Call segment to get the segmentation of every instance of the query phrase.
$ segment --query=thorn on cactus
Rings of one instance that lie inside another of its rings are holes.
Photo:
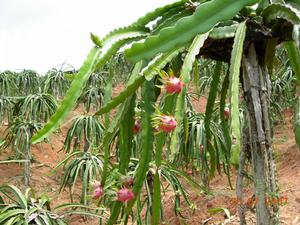
[[[174,76],[174,74],[172,70],[171,70],[169,74],[164,71],[161,71],[160,75],[161,77],[161,81],[163,85],[160,87],[163,87],[166,91],[167,93],[172,94],[176,94],[180,93],[184,85],[184,84],[180,79],[180,78]]]
[[[117,193],[117,200],[121,202],[124,202],[125,203],[134,199],[134,193],[130,190],[126,188],[124,188],[120,189]]]

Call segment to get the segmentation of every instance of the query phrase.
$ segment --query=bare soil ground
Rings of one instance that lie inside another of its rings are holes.
[[[300,225],[300,152],[295,142],[292,123],[292,111],[288,109],[285,113],[285,122],[275,127],[274,146],[275,152],[280,192],[280,197],[288,203],[286,204],[282,204],[280,207],[280,218],[281,224],[292,225]],[[225,175],[218,175],[211,183],[211,189],[213,193],[213,196],[199,195],[190,192],[190,197],[197,207],[194,212],[188,208],[182,209],[186,218],[177,217],[174,213],[172,206],[172,196],[166,196],[164,200],[166,212],[166,224],[187,224],[191,225],[202,224],[227,224],[238,225],[239,223],[238,215],[236,211],[237,201],[235,194],[235,190],[230,189]],[[211,208],[220,208],[220,207],[228,209],[231,215],[231,219],[226,218],[225,213],[220,213],[213,215],[208,212]],[[254,194],[252,184],[248,184],[245,191],[246,201]],[[255,214],[249,210],[246,217],[248,224],[255,224]],[[233,183],[236,176],[236,171],[233,171]],[[194,179],[198,179],[196,175]]]
[[[300,225],[300,152],[295,144],[292,123],[292,111],[288,109],[285,113],[285,119],[284,123],[279,125],[275,128],[274,145],[280,190],[280,195],[287,198],[287,204],[280,207],[281,219],[282,224],[293,225]],[[211,190],[214,195],[208,196],[199,193],[188,187],[191,201],[195,204],[196,208],[194,211],[185,206],[182,207],[183,218],[176,216],[173,209],[173,197],[171,193],[167,192],[163,199],[165,211],[164,218],[164,224],[170,224],[174,225],[185,224],[191,225],[208,224],[225,224],[226,218],[224,213],[211,214],[208,210],[211,208],[222,207],[228,209],[231,215],[231,219],[227,220],[226,224],[238,224],[238,217],[236,211],[235,190],[230,189],[225,175],[219,175],[211,181]],[[44,143],[32,146],[32,154],[35,160],[32,166],[31,187],[36,191],[37,195],[45,193],[52,198],[52,206],[70,202],[69,194],[66,191],[58,194],[59,186],[59,181],[62,175],[62,170],[58,170],[55,174],[51,174],[50,170],[58,164],[64,158],[65,154],[61,149],[63,145],[64,137],[69,124],[65,124],[61,129],[61,131],[51,136],[50,143]],[[22,167],[17,164],[0,164],[0,184],[10,183],[22,188]],[[97,224],[97,220],[92,219],[85,221],[80,217],[70,217],[69,225],[76,225],[80,224],[87,225]],[[196,111],[204,112],[206,100],[201,98],[199,101],[194,102]],[[247,215],[248,224],[255,224],[255,214],[249,211]],[[68,119],[70,119],[75,115],[80,115],[83,111],[79,108],[72,112]],[[247,188],[247,193],[250,198],[253,192],[251,183]],[[10,155],[9,151],[1,154],[0,159],[6,159]],[[233,171],[233,182],[235,178],[235,171]],[[194,175],[195,180],[199,179],[197,175]]]

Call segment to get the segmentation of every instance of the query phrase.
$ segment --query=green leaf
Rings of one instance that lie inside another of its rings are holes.
[[[171,10],[165,16],[159,19],[153,28],[152,32],[151,30],[151,35],[153,35],[157,34],[164,28],[172,26],[180,19],[184,17],[189,16],[193,14],[193,11],[187,8],[188,9],[181,9],[175,8]]]
[[[212,115],[214,108],[215,101],[218,93],[218,88],[220,80],[222,68],[222,64],[221,62],[217,62],[213,76],[210,89],[209,95],[207,101],[205,116],[204,123],[206,133],[207,149],[209,153],[210,157],[210,172],[209,176],[211,180],[215,172],[217,163],[216,160],[216,154],[215,150],[212,145],[212,137],[210,128]]]
[[[223,82],[220,99],[220,116],[222,131],[224,135],[226,146],[226,151],[227,151],[226,155],[229,159],[230,157],[231,141],[231,139],[228,127],[228,123],[225,119],[224,113],[226,104],[226,100],[228,92],[229,86],[229,72],[228,72]]]
[[[83,154],[82,151],[76,151],[70,154],[67,154],[65,159],[63,160],[54,167],[51,171],[51,173],[54,173],[62,164],[66,164],[68,160],[74,156],[79,154]]]
[[[155,162],[157,169],[156,168],[156,173],[154,178],[153,197],[151,198],[152,204],[152,224],[158,224],[159,222],[161,207],[161,195],[160,184],[161,186],[159,171],[160,173],[160,169],[162,158],[163,148],[165,144],[167,136],[166,133],[161,132],[157,135],[155,147]],[[166,94],[164,99],[163,100],[164,104],[163,106],[162,113],[167,114],[172,114],[174,110],[175,106],[176,95],[170,95]]]
[[[233,47],[231,55],[230,68],[230,90],[231,94],[230,98],[231,112],[231,123],[232,137],[233,141],[232,144],[231,162],[237,165],[239,161],[239,157],[241,145],[241,128],[239,116],[239,82],[241,62],[243,51],[244,42],[246,33],[246,25],[244,21],[243,23],[239,24],[234,41]]]
[[[3,224],[5,221],[6,220],[12,217],[13,216],[15,216],[19,214],[24,214],[26,211],[23,209],[14,209],[16,210],[11,210],[7,212],[1,214],[0,217],[0,224]]]
[[[106,62],[110,60],[111,56],[115,54],[121,47],[132,42],[132,41],[136,41],[146,36],[150,29],[140,26],[131,25],[131,26],[116,29],[112,31],[103,38],[103,46],[101,49],[101,54],[96,66],[96,70],[100,70],[104,66]]]
[[[92,33],[90,33],[91,40],[92,40],[95,45],[101,48],[103,45],[103,41],[96,35]]]
[[[264,9],[270,4],[270,0],[261,0],[258,5],[256,11],[256,12],[258,15],[261,14],[261,13],[263,10]]]
[[[268,71],[271,77],[273,75],[274,61],[276,53],[276,46],[278,42],[279,41],[275,38],[274,38],[267,40],[267,45],[265,54],[265,58],[264,60],[267,67]]]
[[[298,46],[297,45],[296,41],[287,41],[289,42],[285,42],[285,47],[289,57],[290,62],[292,66],[294,73],[296,77],[297,86],[296,87],[296,97],[295,110],[294,129],[296,142],[300,150],[300,51]]]
[[[113,73],[113,64],[114,63],[110,62],[109,69],[109,76],[108,76],[104,90],[104,95],[103,104],[106,105],[111,100],[112,94],[112,87]],[[107,128],[109,126],[110,120],[110,116],[107,112],[104,117],[105,127]]]
[[[118,96],[114,98],[109,102],[102,108],[94,114],[97,115],[99,115],[98,116],[108,112],[119,105],[119,104],[123,103],[125,99],[132,95],[141,85],[145,80],[146,79],[142,76],[138,76],[133,82],[133,83],[127,86],[126,89],[121,92]]]
[[[141,141],[142,139],[141,148],[141,156],[138,167],[135,174],[134,181],[134,185],[133,190],[135,198],[133,201],[128,202],[128,204],[125,213],[128,215],[139,195],[145,179],[146,178],[146,174],[149,168],[149,164],[151,160],[153,148],[153,131],[151,121],[151,116],[154,111],[154,108],[152,104],[154,100],[154,86],[152,81],[146,81],[142,88],[142,94],[143,100],[142,108],[141,131]],[[122,205],[120,204],[114,204],[112,213],[108,221],[107,220],[107,225],[111,225],[115,223],[119,215],[120,209]]]
[[[300,1],[298,0],[285,0],[286,3],[299,10],[300,10]]]
[[[133,190],[135,197],[139,196],[145,179],[146,178],[146,174],[149,168],[149,164],[152,158],[153,147],[154,135],[153,137],[152,119],[151,117],[154,111],[153,103],[155,98],[154,91],[154,86],[153,81],[147,81],[144,85],[142,92],[143,101],[142,108],[141,131],[141,141],[142,139],[141,148],[141,155],[139,163],[135,174]],[[131,201],[128,205],[126,212],[128,213],[132,207],[135,201]]]
[[[225,26],[217,27],[213,28],[211,32],[209,33],[209,37],[212,39],[220,39],[233,38],[235,35],[236,30],[238,26],[238,24],[233,24],[229,26]]]
[[[153,200],[152,207],[153,211],[152,220],[152,225],[158,225],[160,220],[161,202],[161,192],[160,188],[161,184],[159,173],[159,170],[157,170],[154,179],[154,188],[153,186],[154,192],[153,197],[152,202]]]
[[[107,177],[108,172],[109,154],[110,148],[110,144],[114,137],[117,131],[121,121],[123,120],[129,108],[131,100],[130,95],[132,94],[128,94],[129,99],[126,99],[127,95],[120,103],[123,102],[112,122],[108,129],[106,129],[106,132],[103,139],[103,143],[102,145],[105,153],[104,164],[101,182],[103,186],[104,185]],[[128,81],[126,90],[124,91],[125,93],[128,88],[128,87],[132,86],[135,82],[134,80],[139,78],[139,72],[142,66],[142,62],[140,62],[136,64]],[[114,217],[119,215],[119,214],[116,210],[111,217],[112,222],[113,221],[118,218]],[[118,206],[113,206],[119,209],[121,208]],[[117,205],[119,204],[114,204]]]
[[[227,218],[228,218],[232,217],[230,215],[230,211],[228,209],[224,208],[212,208],[208,209],[208,212],[214,214],[218,213],[223,212],[226,214]]]
[[[180,142],[179,134],[181,129],[180,124],[182,124],[183,118],[186,110],[185,103],[185,98],[187,90],[187,85],[190,81],[191,80],[190,76],[196,56],[200,51],[200,50],[208,36],[208,33],[205,34],[196,36],[189,48],[182,67],[180,75],[181,80],[183,81],[185,86],[183,88],[181,92],[178,96],[176,101],[175,114],[175,118],[177,122],[178,125],[173,132],[171,138],[171,142],[170,147],[171,151],[170,160],[173,161],[175,156],[179,150]]]
[[[289,41],[284,43],[285,48],[288,54],[289,59],[296,77],[297,85],[300,85],[300,53],[299,48],[297,45],[296,41]]]
[[[224,137],[224,144],[226,152],[225,153],[226,164],[225,167],[226,173],[230,187],[232,188],[230,172],[230,168],[229,166],[230,162],[230,158],[231,154],[230,155],[231,150],[231,146],[232,144],[230,134],[228,127],[228,122],[225,118],[224,112],[225,110],[227,95],[229,87],[229,70],[225,78],[224,78],[221,92],[220,101],[220,118],[221,122],[220,123],[221,127]]]
[[[163,148],[165,144],[167,135],[163,132],[162,132],[158,134],[156,139],[156,143],[155,154],[156,152],[155,158],[155,162],[157,167],[159,168],[161,164]],[[161,111],[163,114],[173,114],[173,113],[175,106],[176,95],[170,95],[166,94],[164,97],[163,102],[164,103],[163,108]]]
[[[292,24],[298,24],[300,23],[300,19],[298,13],[292,8],[287,5],[279,4],[271,4],[264,9],[262,13],[263,18],[266,24],[268,24],[273,25],[271,24],[275,21],[273,20],[283,19],[291,23]]]
[[[30,161],[28,160],[3,160],[5,161],[0,161],[0,164],[15,163],[24,163]]]
[[[49,122],[40,130],[32,137],[32,142],[35,143],[39,142],[46,138],[60,125],[67,115],[72,109],[76,103],[77,99],[79,98],[84,87],[90,75],[93,71],[98,57],[100,52],[100,48],[94,47],[90,52],[86,60],[83,65],[80,69],[77,75],[74,79],[66,95],[61,104],[53,116],[51,117]]]
[[[133,137],[133,131],[135,120],[134,116],[135,114],[135,103],[136,99],[134,95],[131,99],[130,104],[128,110],[120,124],[119,141],[120,142],[119,147],[119,172],[123,174],[126,174],[128,166],[130,159]]]
[[[150,80],[157,74],[158,74],[161,69],[181,52],[185,49],[183,47],[181,48],[175,48],[167,53],[161,54],[156,57],[151,61],[148,63],[147,67],[144,68],[141,73],[143,74],[146,79],[146,80]]]
[[[27,209],[27,200],[26,198],[18,188],[12,185],[5,185],[0,187],[0,192],[6,193],[8,191],[12,192],[17,199],[19,204],[20,204],[23,209]]]
[[[164,17],[168,12],[173,10],[175,9],[179,9],[183,7],[185,7],[185,0],[181,0],[158,8],[153,11],[148,13],[144,16],[138,19],[134,24],[138,25],[143,26],[147,25],[149,22],[153,21],[159,17],[162,16]]]
[[[230,20],[232,18],[244,7],[251,4],[255,4],[258,0],[211,0],[200,5],[196,10],[193,15],[179,19],[175,25],[170,27],[165,28],[160,31],[158,35],[151,36],[147,37],[143,43],[137,43],[133,44],[131,48],[125,51],[126,56],[133,62],[136,62],[143,59],[149,59],[157,54],[161,52],[166,52],[172,49],[177,48],[182,46],[186,43],[190,41],[198,34],[203,34],[207,32],[211,29],[218,23],[222,21]]]

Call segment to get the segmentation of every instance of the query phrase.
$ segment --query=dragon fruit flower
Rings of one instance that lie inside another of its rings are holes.
[[[161,81],[163,84],[163,86],[167,93],[172,94],[176,94],[180,93],[184,85],[184,84],[180,79],[180,78],[174,76],[174,75],[173,71],[170,71],[170,74],[168,74],[164,71],[161,71]]]
[[[134,199],[134,193],[130,190],[126,188],[124,188],[120,189],[117,193],[117,200],[121,202],[125,202],[125,203]]]
[[[102,186],[98,186],[100,187],[96,187],[94,190],[93,195],[93,199],[97,199],[102,196],[104,191]]]

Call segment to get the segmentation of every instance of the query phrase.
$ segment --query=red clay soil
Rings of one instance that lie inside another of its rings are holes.
[[[275,128],[274,146],[275,152],[275,158],[277,166],[280,194],[280,198],[288,203],[280,205],[280,218],[281,224],[292,225],[300,225],[300,152],[295,143],[292,122],[292,111],[288,109],[285,113],[286,122],[280,125]],[[203,224],[227,224],[238,225],[239,223],[238,215],[236,211],[237,201],[235,194],[235,190],[230,190],[226,176],[218,175],[211,183],[211,189],[213,193],[213,196],[208,196],[196,194],[191,190],[190,195],[191,200],[196,205],[196,209],[194,212],[186,207],[183,211],[185,218],[176,217],[173,210],[172,197],[167,195],[164,200],[165,212],[165,224],[179,225],[180,224],[196,225]],[[231,215],[231,219],[226,218],[225,213],[219,213],[215,215],[210,214],[207,210],[214,208],[220,208],[220,207],[228,209]],[[255,224],[255,214],[249,210],[246,217],[247,219],[247,224]],[[245,192],[246,200],[250,200],[250,198],[254,192],[251,184],[250,183]],[[235,171],[233,171],[233,178],[236,178]]]
[[[185,224],[191,225],[212,224],[239,224],[236,212],[235,190],[230,189],[225,175],[219,175],[211,181],[211,187],[212,195],[207,196],[187,186],[189,192],[191,201],[195,204],[196,209],[193,211],[183,204],[182,211],[184,218],[177,217],[173,210],[174,206],[173,197],[171,192],[167,192],[163,198],[164,210],[164,224],[170,224],[174,225]],[[289,109],[285,114],[286,122],[275,128],[274,147],[276,154],[276,159],[280,190],[280,195],[287,198],[287,204],[280,207],[281,219],[282,224],[293,225],[300,225],[300,152],[295,144],[292,126],[292,113]],[[63,144],[64,136],[69,125],[68,124],[61,127],[61,133],[57,133],[51,136],[50,143],[45,143],[32,146],[32,154],[35,160],[32,166],[31,187],[35,190],[37,195],[45,193],[52,198],[52,206],[70,202],[69,194],[66,192],[58,193],[59,187],[59,181],[63,171],[59,169],[55,174],[50,174],[50,170],[59,162],[63,159],[65,155],[63,151],[59,151]],[[13,184],[23,189],[22,182],[22,167],[17,164],[0,164],[0,184],[8,183]],[[80,217],[76,216],[69,219],[68,224],[73,225],[92,225],[97,224],[97,220],[93,219],[85,221]],[[207,211],[211,208],[216,208],[221,207],[228,209],[231,215],[231,219],[226,218],[224,213],[219,213],[212,215]],[[197,111],[203,111],[206,101],[202,99],[194,105]],[[255,224],[255,214],[249,211],[247,215],[248,224]],[[69,117],[82,114],[82,109],[76,109]],[[247,188],[247,195],[250,197],[253,192],[251,184]],[[9,156],[9,152],[5,152],[1,154],[0,159],[5,159]],[[236,176],[233,170],[233,182]],[[196,174],[194,178],[199,180]],[[77,187],[80,188],[80,183]]]

